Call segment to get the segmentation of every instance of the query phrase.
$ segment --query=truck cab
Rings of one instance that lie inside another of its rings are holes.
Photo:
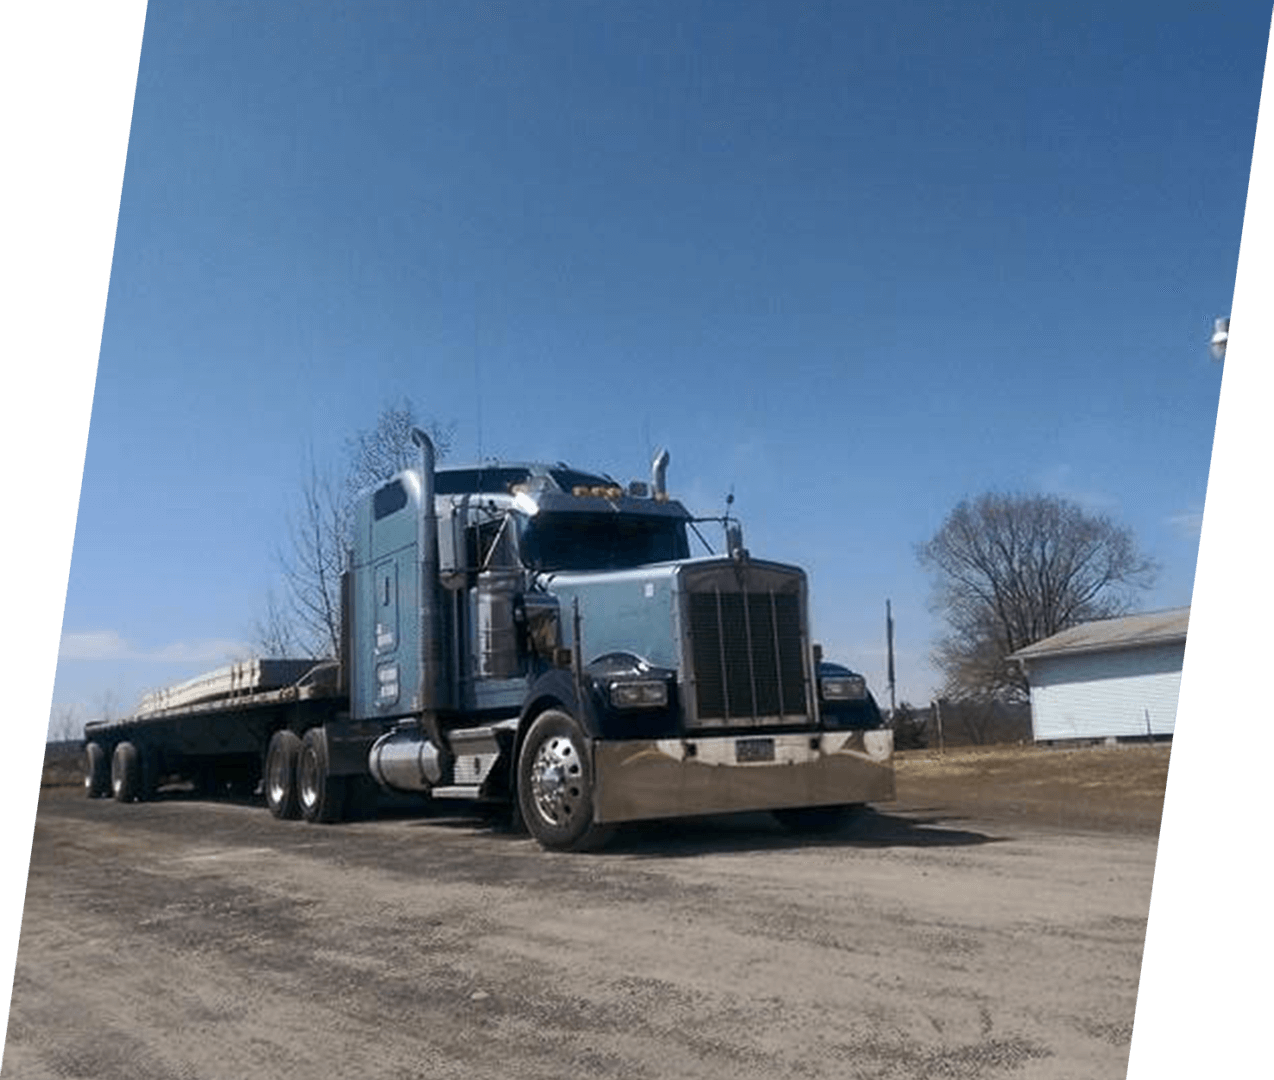
[[[435,605],[438,660],[433,707],[441,713],[467,716],[517,713],[523,702],[527,682],[553,666],[562,648],[570,648],[573,625],[563,626],[561,585],[573,583],[572,598],[595,591],[641,567],[682,562],[690,557],[686,526],[690,516],[679,502],[619,487],[612,479],[560,465],[507,464],[436,471],[434,494],[438,570],[434,597],[420,598],[420,484],[415,470],[399,474],[362,499],[358,505],[351,563],[353,609],[351,651],[352,713],[359,718],[409,716],[423,708],[423,682],[431,675],[417,660],[422,645],[421,610]],[[589,621],[622,622],[631,612],[609,613],[596,604]]]
[[[445,796],[511,799],[537,838],[548,846],[576,847],[614,822],[734,810],[833,807],[892,797],[891,739],[881,724],[841,724],[845,696],[870,700],[864,682],[846,669],[818,669],[809,637],[806,577],[799,568],[752,558],[737,539],[726,554],[690,556],[690,514],[663,486],[664,454],[648,483],[619,484],[609,477],[558,465],[522,463],[435,470],[424,444],[422,467],[398,474],[359,501],[350,565],[351,627],[348,647],[351,723],[385,729],[368,752],[371,774],[386,787]]]

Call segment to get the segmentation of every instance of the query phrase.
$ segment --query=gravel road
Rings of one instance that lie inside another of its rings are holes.
[[[792,840],[759,815],[633,828],[598,855],[556,855],[457,811],[443,817],[387,815],[333,827],[277,822],[256,805],[174,799],[130,806],[87,800],[75,789],[47,789],[37,821],[3,1070],[5,1080],[223,1078],[622,1078],[1117,1078],[1125,1074],[1155,853],[1154,835],[1054,830],[1030,823],[957,819],[919,811],[871,810],[833,837]]]

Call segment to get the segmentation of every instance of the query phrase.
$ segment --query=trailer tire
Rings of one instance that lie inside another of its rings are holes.
[[[301,742],[296,767],[296,790],[301,815],[306,821],[314,823],[331,823],[344,820],[346,790],[345,777],[331,775],[325,734],[320,727],[307,730]]]
[[[85,769],[84,781],[87,797],[97,799],[111,792],[110,763],[101,744],[94,742],[86,744],[84,761]]]
[[[565,711],[550,709],[540,714],[533,722],[523,742],[518,759],[517,798],[522,819],[531,835],[546,849],[579,851],[599,848],[611,837],[614,828],[597,824],[594,819],[595,782],[587,738],[577,720]]]
[[[272,815],[280,819],[296,819],[299,815],[299,805],[297,796],[296,769],[301,742],[293,732],[283,728],[273,735],[268,746],[264,770],[264,785],[267,804]]]
[[[787,832],[800,835],[826,835],[838,831],[862,808],[860,804],[807,807],[773,810],[772,814],[781,827]]]
[[[138,796],[141,784],[139,755],[136,747],[132,742],[122,741],[115,747],[111,763],[111,791],[116,801],[126,803],[134,801]]]

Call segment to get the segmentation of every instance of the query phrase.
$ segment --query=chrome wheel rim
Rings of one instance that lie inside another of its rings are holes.
[[[287,797],[286,768],[282,754],[275,754],[271,761],[269,770],[267,795],[271,805],[281,805]]]
[[[536,810],[545,821],[556,826],[566,826],[575,814],[584,794],[584,772],[581,757],[572,740],[563,734],[549,737],[539,748],[532,763],[530,781],[532,800]]]
[[[315,753],[304,748],[300,755],[297,767],[297,780],[298,796],[301,804],[307,808],[314,806],[318,799],[317,764]]]

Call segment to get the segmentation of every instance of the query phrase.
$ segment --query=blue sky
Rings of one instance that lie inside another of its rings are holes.
[[[671,449],[670,487],[696,511],[719,513],[731,489],[753,553],[800,563],[811,573],[815,637],[884,691],[884,603],[894,602],[900,698],[925,703],[938,685],[926,658],[939,629],[914,552],[961,498],[992,489],[1062,493],[1129,526],[1163,571],[1144,608],[1189,604],[1221,377],[1205,348],[1213,317],[1230,311],[1269,23],[1269,4],[942,4],[151,4],[147,13],[53,700],[54,713],[128,709],[143,690],[211,667],[249,648],[308,457],[337,466],[347,435],[372,425],[381,407],[408,396],[424,416],[457,426],[454,457],[552,458],[637,478],[659,445]]]

